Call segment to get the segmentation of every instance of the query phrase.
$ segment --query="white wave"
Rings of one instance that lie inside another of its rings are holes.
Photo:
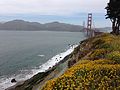
[[[3,90],[7,88],[16,84],[17,83],[10,83],[12,78],[13,77],[8,78],[4,77],[0,79],[0,90]]]
[[[38,55],[36,56],[42,57],[46,56],[44,55]]]
[[[50,59],[45,63],[40,66],[39,65],[39,69],[33,69],[30,71],[26,70],[25,69],[23,74],[21,69],[21,74],[17,75],[18,76],[14,75],[9,78],[4,77],[0,79],[0,90],[3,90],[16,84],[17,83],[11,83],[11,81],[14,77],[16,80],[16,81],[20,82],[18,81],[23,81],[28,79],[32,77],[36,74],[40,72],[44,72],[49,69],[49,68],[54,66],[62,60],[68,55],[73,52],[74,48],[78,46],[79,45],[74,45],[72,46],[66,51],[57,55],[56,55]],[[41,56],[45,56],[43,55],[38,55]]]
[[[62,60],[68,55],[73,52],[74,48],[78,46],[79,45],[75,45],[71,47],[66,51],[57,55],[56,55],[49,60],[44,64],[40,66],[41,69],[36,72],[38,73],[39,72],[43,72],[49,69],[49,68],[54,66]],[[35,70],[34,69],[34,71],[35,71]]]

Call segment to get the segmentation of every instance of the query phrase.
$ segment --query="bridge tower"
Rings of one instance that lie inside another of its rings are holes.
[[[87,26],[86,31],[87,29],[87,36],[89,37],[93,37],[94,35],[94,30],[92,30],[92,13],[88,13],[88,15]]]

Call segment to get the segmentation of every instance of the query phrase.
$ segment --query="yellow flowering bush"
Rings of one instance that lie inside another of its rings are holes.
[[[66,71],[63,75],[58,78],[52,80],[48,82],[47,83],[42,89],[43,90],[113,90],[117,89],[119,90],[120,88],[120,66],[119,64],[115,64],[115,62],[110,60],[101,60],[91,61],[87,60],[86,59],[85,64],[83,62],[78,64],[77,64],[71,68]],[[88,61],[90,62],[87,62]]]

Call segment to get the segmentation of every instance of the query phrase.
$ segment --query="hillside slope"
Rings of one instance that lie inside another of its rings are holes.
[[[69,24],[57,22],[54,22],[42,24],[37,22],[30,22],[22,20],[12,20],[14,21],[9,21],[4,23],[0,23],[0,30],[8,30],[12,31],[10,30],[25,31],[63,31],[76,32],[80,32],[81,31],[82,33],[83,27],[84,26]]]
[[[65,73],[57,78],[50,80],[39,90],[120,90],[120,36],[116,36],[108,34],[102,34],[104,35],[97,36],[93,38],[90,38],[81,42],[81,43],[74,51],[69,57],[69,60],[68,65],[69,69],[65,71]]]

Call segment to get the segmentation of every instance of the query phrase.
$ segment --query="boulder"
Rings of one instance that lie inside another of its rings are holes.
[[[17,82],[16,79],[12,79],[11,82],[12,83],[16,83]]]

